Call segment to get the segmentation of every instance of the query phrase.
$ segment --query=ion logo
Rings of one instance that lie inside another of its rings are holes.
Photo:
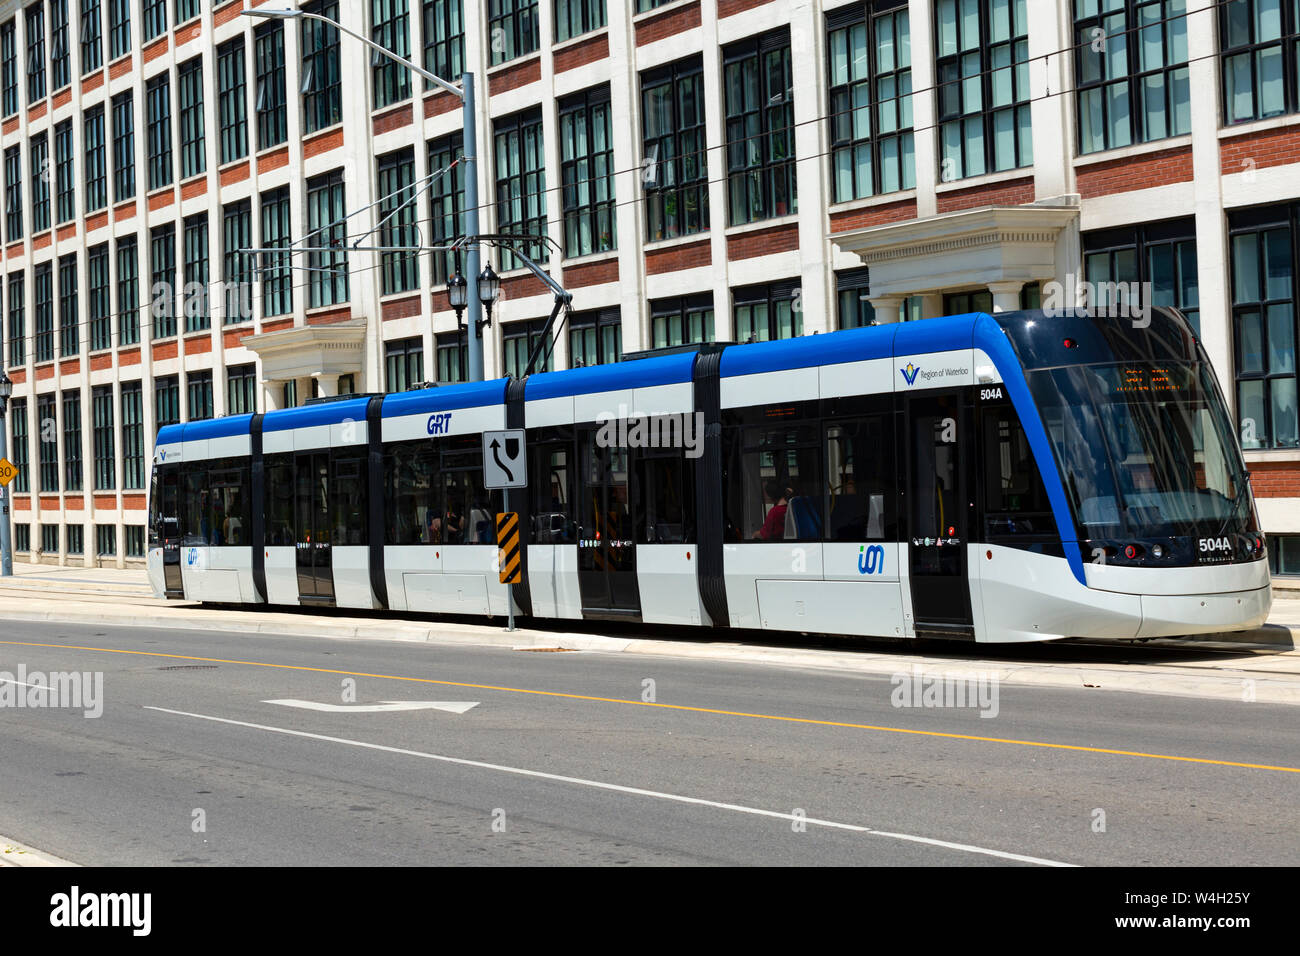
[[[1213,552],[1229,552],[1233,549],[1229,537],[1221,537],[1219,538],[1203,538],[1199,539],[1199,549],[1202,553]]]
[[[188,548],[186,561],[188,566],[193,567],[197,565],[198,561],[198,549],[193,547],[189,549]]]
[[[905,368],[899,369],[904,378],[908,386],[913,385],[920,370],[910,362]]]
[[[883,573],[885,562],[884,546],[878,545],[861,546],[858,561],[858,567],[860,574],[866,575],[870,574]]]
[[[450,412],[432,414],[428,419],[427,428],[428,434],[433,435],[445,435],[449,430],[452,413]]]

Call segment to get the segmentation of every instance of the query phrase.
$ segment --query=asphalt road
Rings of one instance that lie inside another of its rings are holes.
[[[1294,706],[1001,684],[996,718],[981,718],[978,708],[893,707],[895,685],[886,677],[633,655],[331,640],[137,628],[26,623],[6,625],[0,648],[0,680],[17,680],[17,670],[103,672],[103,714],[91,720],[76,708],[0,708],[0,834],[83,864],[458,865],[467,864],[1272,865],[1300,863],[1300,836],[1292,812],[1300,798],[1300,726]],[[281,698],[344,706],[345,679],[354,680],[357,705],[389,701],[478,702],[464,714],[435,710],[328,712],[267,703]]]

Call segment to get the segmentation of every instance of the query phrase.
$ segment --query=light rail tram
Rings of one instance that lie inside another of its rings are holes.
[[[1206,354],[1181,313],[1154,308],[1148,325],[1105,315],[1048,316],[1041,311],[968,314],[749,344],[709,345],[599,366],[331,401],[297,408],[167,426],[157,436],[150,491],[148,571],[157,595],[209,602],[375,609],[448,614],[524,616],[871,636],[1009,642],[1059,638],[1134,639],[1248,629],[1263,623],[1272,603],[1266,550],[1235,430]],[[501,492],[484,488],[482,432],[526,428],[527,487]],[[494,515],[517,511],[523,531],[523,583],[499,584]]]

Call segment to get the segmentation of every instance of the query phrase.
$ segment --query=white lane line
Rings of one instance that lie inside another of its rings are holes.
[[[479,702],[453,701],[386,701],[375,704],[339,704],[325,703],[295,699],[275,699],[261,702],[265,703],[329,713],[375,713],[434,709],[459,714],[463,714],[477,706]]]
[[[877,830],[867,827],[699,798],[491,763],[406,749],[344,738],[146,705],[144,709],[285,735],[341,744],[379,751],[615,792],[719,809],[788,821],[798,821],[808,824],[935,846],[1009,860],[1053,867],[1071,867],[1075,864],[920,836]]]

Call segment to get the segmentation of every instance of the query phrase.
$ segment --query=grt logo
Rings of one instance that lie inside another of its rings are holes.
[[[883,573],[885,562],[885,555],[883,546],[879,545],[864,546],[860,547],[858,562],[858,571],[864,575]]]
[[[427,427],[428,434],[433,435],[444,435],[448,433],[452,412],[436,413],[431,415],[428,420]]]

